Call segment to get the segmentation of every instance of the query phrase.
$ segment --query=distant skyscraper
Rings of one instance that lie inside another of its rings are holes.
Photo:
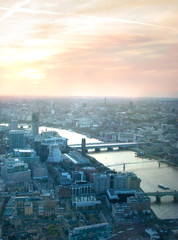
[[[11,149],[16,148],[22,148],[22,150],[25,146],[25,142],[24,131],[22,130],[12,130],[10,131],[9,131],[10,147]]]
[[[37,112],[33,112],[32,115],[32,132],[34,136],[38,135],[39,133],[39,113]]]

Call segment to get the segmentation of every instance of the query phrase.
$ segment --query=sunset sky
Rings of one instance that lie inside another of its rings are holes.
[[[0,0],[0,96],[97,96],[142,97],[178,97],[178,0],[172,0],[18,0]]]

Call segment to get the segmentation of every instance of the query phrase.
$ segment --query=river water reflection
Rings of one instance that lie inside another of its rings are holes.
[[[133,172],[136,173],[139,178],[141,178],[141,187],[145,192],[160,191],[165,191],[159,188],[158,189],[158,184],[166,185],[172,190],[178,190],[178,168],[174,168],[163,163],[159,166],[157,161],[150,161],[147,159],[136,157],[134,152],[130,151],[115,151],[111,152],[89,153],[89,155],[95,158],[100,162],[107,166],[110,165],[117,165],[110,168],[119,171],[123,171],[123,165],[118,165],[126,162],[126,167],[125,171]],[[157,204],[154,197],[152,198],[152,202],[151,206],[153,210],[158,217],[162,219],[169,218],[178,218],[178,203],[173,202],[173,196],[166,196],[161,198],[161,204]],[[97,139],[86,138],[86,136],[73,132],[65,130],[57,129],[52,128],[40,127],[40,131],[44,131],[47,129],[48,131],[53,130],[57,131],[60,135],[69,139],[68,142],[70,144],[74,144],[81,143],[81,139],[85,137],[87,143],[95,142],[99,142]]]

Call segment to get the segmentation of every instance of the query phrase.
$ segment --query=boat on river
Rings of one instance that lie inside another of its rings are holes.
[[[169,188],[169,187],[162,184],[158,184],[158,188],[159,187],[163,189],[168,190]]]

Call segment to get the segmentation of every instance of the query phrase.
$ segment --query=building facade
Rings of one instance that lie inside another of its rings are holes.
[[[9,132],[9,141],[10,139],[9,145],[10,149],[18,148],[22,148],[22,150],[25,146],[25,142],[24,131],[22,130],[12,130],[10,131]]]
[[[22,182],[30,182],[31,180],[31,171],[28,167],[28,164],[18,159],[8,160],[3,166],[2,164],[1,170],[1,174],[2,178],[6,183],[9,182],[19,183]]]

